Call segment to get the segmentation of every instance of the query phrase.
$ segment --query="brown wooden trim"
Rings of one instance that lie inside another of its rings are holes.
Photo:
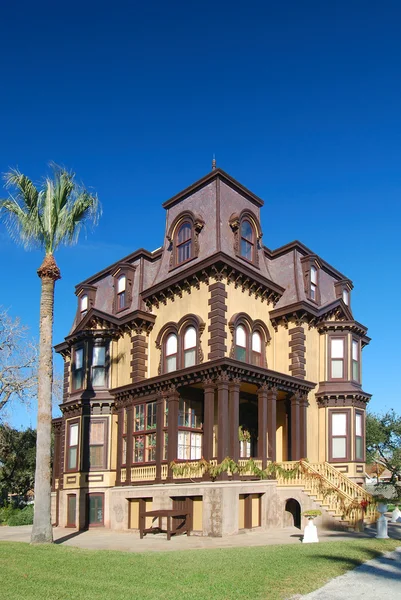
[[[164,398],[162,394],[157,398],[156,411],[156,482],[161,482],[161,465],[163,457],[164,439]]]
[[[295,393],[291,398],[291,408],[290,412],[291,426],[291,456],[290,460],[300,460],[301,456],[301,442],[300,419],[300,397],[298,393]]]
[[[169,464],[168,471],[168,481],[174,481],[172,472],[170,466],[170,462],[177,460],[178,448],[178,417],[179,399],[180,397],[178,392],[174,386],[173,386],[164,393],[164,397],[167,401],[168,405],[168,463]]]
[[[236,463],[239,459],[239,449],[240,451],[239,442],[239,407],[240,385],[240,379],[235,379],[229,382],[229,455]]]
[[[307,445],[307,417],[308,401],[307,397],[303,397],[300,401],[300,457],[306,459],[307,459],[308,450]]]
[[[268,410],[267,406],[268,402],[267,398],[268,390],[268,385],[263,385],[259,387],[257,394],[258,398],[258,455],[262,460],[262,469],[265,469],[267,465],[267,445],[268,423]]]
[[[277,393],[278,391],[276,387],[272,387],[268,390],[267,397],[267,412],[268,434],[268,456],[271,461],[276,461],[276,441],[277,419],[276,415],[277,413]]]
[[[289,369],[292,375],[301,378],[305,378],[306,374],[305,364],[306,366],[306,337],[304,328],[301,326],[289,329],[288,332],[290,337],[289,342],[289,349],[290,347],[289,358],[290,364]]]
[[[218,413],[218,427],[217,454],[218,462],[222,462],[227,457],[229,453],[229,394],[228,390],[229,380],[224,374],[217,379],[217,391]]]
[[[208,330],[210,339],[208,343],[210,347],[208,357],[209,360],[211,360],[224,357],[227,350],[225,342],[227,335],[226,330],[227,320],[225,317],[214,322],[209,325]],[[217,282],[209,285],[210,300],[208,301],[210,308],[207,318],[212,319],[214,311],[224,312],[227,310],[226,303],[227,294],[225,288],[225,284],[221,282]]]
[[[148,358],[147,349],[148,347],[147,338],[145,335],[136,333],[131,338],[131,358],[132,356],[131,365],[131,381],[134,382],[139,381],[146,378],[147,372],[146,366]]]
[[[342,409],[328,409],[328,448],[329,462],[338,463],[351,462],[351,408],[344,408]],[[346,414],[346,457],[337,458],[333,458],[332,453],[332,415],[336,413]]]
[[[203,448],[203,455],[206,460],[211,460],[213,456],[213,440],[214,418],[214,406],[215,384],[212,379],[205,379],[203,383],[204,397],[204,425]]]
[[[354,454],[355,456],[355,461],[366,462],[366,414],[365,410],[359,410],[355,409],[354,426],[354,446],[355,450]],[[357,414],[362,416],[362,443],[363,453],[362,457],[357,457],[356,454],[356,416]]]

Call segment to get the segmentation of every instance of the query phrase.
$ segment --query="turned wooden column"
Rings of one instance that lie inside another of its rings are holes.
[[[300,395],[298,391],[290,398],[291,406],[291,460],[299,460],[301,457],[301,444],[300,421]]]
[[[125,485],[131,485],[131,468],[133,461],[133,405],[126,407],[127,419],[127,432],[126,437],[127,441],[126,468],[126,478]]]
[[[204,400],[204,419],[203,428],[204,426],[203,435],[203,448],[202,455],[209,462],[213,457],[213,446],[214,410],[215,382],[211,379],[207,378],[203,380]]]
[[[239,451],[240,447],[239,440],[239,406],[240,386],[241,380],[235,377],[229,384],[229,456],[237,463],[239,459]]]
[[[168,450],[167,454],[168,458],[168,480],[173,482],[173,474],[170,465],[171,462],[177,459],[178,449],[178,420],[179,394],[175,386],[171,385],[165,393],[165,397],[168,399]]]
[[[229,404],[229,379],[227,374],[224,372],[217,378],[217,390],[218,412],[218,428],[217,451],[217,458],[219,463],[223,461],[229,454],[229,412],[228,408]],[[222,473],[227,477],[227,474]]]
[[[267,416],[268,438],[268,456],[271,461],[276,461],[276,441],[277,419],[277,395],[278,391],[276,387],[270,387],[267,393]]]
[[[159,394],[156,400],[156,458],[156,482],[161,483],[161,464],[163,456],[163,438],[164,398],[162,393]]]
[[[308,401],[307,396],[303,396],[300,400],[300,458],[307,458],[307,415]]]
[[[268,388],[266,384],[262,384],[258,389],[257,396],[258,394],[258,458],[262,460],[262,469],[265,469],[267,465],[267,437],[268,429],[267,406],[267,398]]]

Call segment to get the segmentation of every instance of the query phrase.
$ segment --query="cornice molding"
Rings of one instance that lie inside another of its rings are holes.
[[[318,327],[320,323],[327,320],[332,316],[339,322],[341,317],[349,322],[356,323],[352,317],[352,313],[342,299],[339,298],[324,306],[318,307],[313,303],[309,301],[301,301],[270,311],[270,317],[273,327],[277,331],[278,325],[283,324],[287,329],[289,320],[295,321],[297,326],[308,322],[309,328]]]
[[[173,300],[176,296],[181,297],[184,292],[191,293],[192,287],[199,289],[202,282],[209,285],[211,279],[218,281],[227,280],[227,285],[233,284],[236,288],[240,287],[243,291],[267,301],[275,304],[285,291],[281,286],[266,278],[258,272],[220,251],[211,257],[190,266],[142,292],[142,299],[150,311],[153,306],[157,307],[161,304],[166,304],[168,299]]]

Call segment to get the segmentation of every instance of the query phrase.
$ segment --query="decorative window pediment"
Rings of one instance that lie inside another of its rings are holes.
[[[304,281],[304,287],[306,298],[311,301],[317,304],[320,304],[320,289],[319,284],[321,265],[319,258],[315,255],[308,255],[301,259]]]
[[[233,247],[235,255],[249,262],[258,267],[259,265],[259,257],[260,241],[263,235],[259,221],[254,213],[246,209],[239,214],[233,213],[229,220],[229,224],[234,234],[234,242]]]
[[[78,298],[78,306],[77,311],[78,319],[81,320],[85,317],[89,310],[94,307],[95,303],[97,287],[90,285],[82,285],[76,290],[76,294]]]
[[[115,314],[127,309],[131,306],[134,276],[136,268],[131,263],[120,263],[112,273],[112,275],[114,282],[114,288],[113,311]]]
[[[205,327],[204,321],[196,315],[190,314],[180,319],[179,323],[170,322],[164,325],[160,331],[156,339],[156,348],[161,351],[160,361],[158,370],[159,374],[175,371],[175,370],[190,367],[202,363],[204,359],[201,343],[201,336]]]
[[[169,246],[168,250],[171,252],[169,268],[173,269],[198,257],[199,253],[199,235],[204,226],[204,220],[190,211],[185,211],[176,217],[171,225],[167,234],[167,239],[169,242]]]

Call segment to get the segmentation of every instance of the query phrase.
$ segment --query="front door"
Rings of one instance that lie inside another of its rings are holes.
[[[98,494],[92,493],[88,495],[88,522],[89,526],[104,526],[104,494]]]

